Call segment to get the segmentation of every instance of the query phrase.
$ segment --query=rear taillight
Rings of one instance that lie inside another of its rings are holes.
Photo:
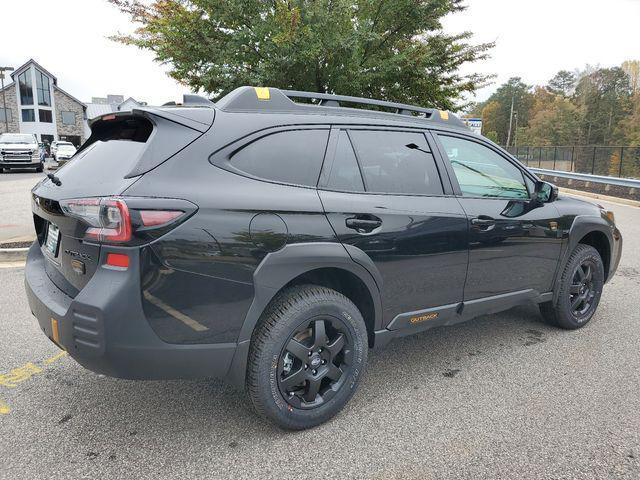
[[[153,237],[152,231],[164,232],[185,215],[185,211],[176,209],[157,209],[141,208],[146,199],[133,198],[129,200],[133,205],[128,204],[126,199],[118,197],[103,197],[101,198],[86,198],[63,200],[59,202],[62,212],[66,215],[81,220],[87,227],[84,233],[85,239],[99,242],[120,244],[127,243],[140,243]],[[160,199],[153,199],[148,201],[153,203],[152,207],[156,205]],[[135,239],[137,232],[139,238]]]

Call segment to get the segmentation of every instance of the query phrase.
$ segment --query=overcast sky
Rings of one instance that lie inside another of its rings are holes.
[[[528,84],[543,84],[559,70],[580,68],[587,64],[607,66],[618,65],[626,59],[640,59],[640,0],[467,0],[468,10],[445,19],[445,30],[452,33],[468,30],[474,32],[473,43],[496,41],[490,60],[468,66],[465,72],[496,73],[495,83],[479,92],[477,98],[482,101],[501,83],[512,76],[521,76]],[[187,89],[168,77],[164,66],[155,63],[150,53],[112,42],[106,36],[119,32],[128,33],[133,27],[126,16],[104,0],[3,0],[3,17],[0,27],[0,64],[17,67],[32,57],[57,77],[59,86],[83,101],[90,101],[92,96],[104,96],[108,93],[126,95],[151,103],[161,103],[179,98]]]

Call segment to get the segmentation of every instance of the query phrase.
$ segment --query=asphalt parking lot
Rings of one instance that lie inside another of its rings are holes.
[[[307,432],[286,433],[254,415],[243,393],[216,381],[133,382],[100,376],[83,369],[45,338],[29,312],[24,292],[22,267],[0,268],[0,479],[88,478],[423,478],[589,478],[640,478],[640,300],[640,208],[602,203],[614,210],[625,241],[623,257],[617,274],[605,289],[599,310],[591,324],[579,331],[565,332],[542,324],[536,307],[525,307],[394,341],[387,349],[372,354],[361,388],[344,411],[329,423]]]

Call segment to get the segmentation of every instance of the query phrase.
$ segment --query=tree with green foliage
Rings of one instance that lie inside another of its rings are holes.
[[[571,97],[575,89],[576,83],[576,75],[566,70],[561,70],[550,80],[547,86],[547,90],[552,93],[568,98]]]
[[[196,90],[204,90],[217,98],[242,85],[262,85],[293,89],[371,97],[454,110],[458,109],[463,94],[472,93],[487,82],[487,76],[476,74],[462,75],[459,67],[486,58],[493,44],[469,44],[470,33],[445,34],[441,22],[443,16],[464,10],[463,0],[206,0],[108,0],[141,25],[130,35],[115,35],[114,40],[152,51],[157,61],[170,65],[170,76]]]
[[[533,101],[533,97],[530,91],[531,87],[522,82],[521,77],[514,77],[498,88],[496,92],[485,102],[482,112],[483,122],[483,129],[487,132],[491,131],[496,132],[499,144],[506,144],[509,133],[509,128],[512,100],[513,102],[513,112],[517,113],[519,126],[525,126],[528,124],[529,114]],[[512,133],[511,138],[513,143],[515,128],[515,122],[512,122]]]
[[[584,143],[588,145],[593,144],[607,145],[615,141],[613,135],[616,125],[629,113],[631,96],[631,88],[628,75],[619,67],[598,69],[592,73],[585,75],[578,81],[575,94],[574,101],[580,110],[583,120],[582,128]]]

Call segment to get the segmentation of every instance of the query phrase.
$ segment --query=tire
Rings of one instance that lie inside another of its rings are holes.
[[[266,417],[283,429],[300,430],[312,427],[327,421],[339,412],[355,392],[366,367],[368,348],[367,330],[361,314],[355,305],[343,295],[326,287],[311,285],[299,285],[281,292],[264,312],[252,336],[247,369],[246,388],[252,403],[259,414]]]
[[[546,323],[565,329],[577,329],[582,327],[590,321],[597,309],[601,296],[604,283],[604,266],[601,258],[597,250],[589,245],[579,244],[570,255],[569,259],[562,272],[557,284],[553,301],[540,304],[540,311]]]
[[[37,167],[36,167],[35,171],[38,173],[43,172],[44,167],[42,163]]]

